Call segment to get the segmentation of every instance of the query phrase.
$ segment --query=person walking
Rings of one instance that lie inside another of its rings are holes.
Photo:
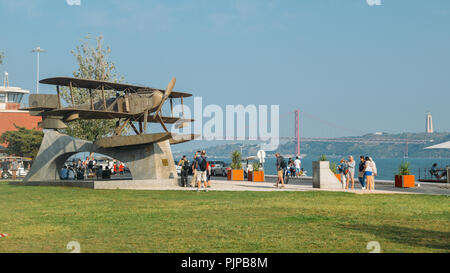
[[[295,160],[294,161],[294,166],[296,170],[296,176],[299,177],[301,172],[301,161],[298,156],[297,156]]]
[[[180,161],[179,160],[178,166],[181,166],[181,186],[183,187],[187,187],[188,182],[187,180],[189,168],[189,162],[187,159],[186,155],[185,154]]]
[[[351,180],[351,190],[354,190],[354,181],[355,169],[356,163],[353,157],[354,156],[349,156],[349,159],[347,163],[348,165],[348,171],[349,169],[347,180],[348,178],[348,183],[349,184]],[[346,189],[348,190],[348,184],[347,187]]]
[[[208,192],[207,183],[207,161],[206,152],[204,149],[201,153],[201,155],[196,157],[197,173],[197,187],[198,187],[197,191],[200,192],[201,188],[201,182],[204,182],[205,192]]]
[[[365,158],[364,156],[360,156],[359,170],[358,175],[358,179],[361,185],[363,190],[364,190],[366,186],[365,179],[366,181],[365,170]]]
[[[276,158],[277,177],[277,182],[274,186],[278,188],[278,184],[281,183],[281,188],[284,188],[284,181],[283,177],[285,168],[287,167],[285,159],[278,153],[275,154]]]
[[[373,166],[371,162],[369,157],[366,157],[365,160],[365,174],[367,181],[367,187],[366,187],[369,191],[373,189],[373,170],[372,166]]]

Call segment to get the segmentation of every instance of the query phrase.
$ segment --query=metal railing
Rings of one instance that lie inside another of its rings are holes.
[[[449,178],[450,166],[445,167],[447,168],[439,168],[432,170],[432,168],[419,168],[418,173],[418,180],[422,182],[431,182],[450,183]]]

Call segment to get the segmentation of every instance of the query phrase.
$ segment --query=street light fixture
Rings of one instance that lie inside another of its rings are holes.
[[[47,51],[43,49],[42,49],[38,46],[32,50],[32,53],[36,53],[37,55],[37,70],[36,85],[36,89],[38,95],[39,93],[39,61],[40,53],[45,52]]]

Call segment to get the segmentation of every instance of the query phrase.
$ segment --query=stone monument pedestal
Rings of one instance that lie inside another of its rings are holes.
[[[109,156],[122,162],[128,167],[131,173],[133,180],[144,180],[149,183],[172,185],[178,185],[178,177],[170,146],[169,140],[141,145],[116,147],[112,148],[102,148],[89,141],[82,140],[51,130],[44,131],[44,137],[39,151],[28,174],[22,182],[51,182],[60,181],[59,174],[60,171],[70,156],[82,152],[93,152]]]
[[[338,180],[334,173],[330,170],[330,166],[329,161],[314,161],[313,164],[313,188],[328,189],[344,189],[345,185]]]

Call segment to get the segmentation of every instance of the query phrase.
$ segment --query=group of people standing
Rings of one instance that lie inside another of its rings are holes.
[[[276,153],[275,156],[277,160],[276,159],[277,177],[277,182],[275,185],[276,188],[278,188],[280,183],[283,189],[288,182],[290,177],[299,177],[304,174],[303,168],[300,167],[302,163],[299,157],[294,158],[296,159],[289,158],[288,163],[285,160],[279,153]]]
[[[301,167],[301,161],[298,156],[295,159],[289,158],[288,162],[288,168],[286,169],[285,178],[286,176],[295,177],[299,177],[303,175],[304,174],[304,170]]]
[[[2,160],[1,165],[1,177],[10,177],[9,170],[11,173],[12,178],[14,181],[17,177],[17,173],[19,170],[20,165],[15,158],[11,158],[13,159],[6,159]]]
[[[363,190],[374,190],[375,188],[374,177],[377,176],[377,169],[376,164],[371,157],[360,156],[360,160],[358,168],[358,179],[361,185]],[[341,183],[346,187],[344,188],[348,190],[351,181],[351,189],[354,190],[354,178],[356,167],[356,163],[353,156],[349,156],[348,160],[342,159],[337,167],[338,171],[341,176]]]
[[[208,188],[212,187],[210,179],[211,175],[211,167],[208,161],[205,150],[196,152],[193,159],[193,163],[191,165],[185,154],[182,158],[178,163],[178,166],[181,166],[181,187],[188,187],[188,175],[191,168],[193,176],[192,181],[190,186],[193,187],[193,183],[197,182],[197,191],[199,192],[201,191],[202,183],[203,182],[205,192],[208,192]]]
[[[107,159],[105,164],[98,164],[98,162],[95,158],[91,158],[87,157],[83,162],[80,158],[76,162],[75,158],[69,166],[65,165],[61,171],[60,176],[61,180],[67,180],[71,179],[82,180],[89,178],[104,179],[110,179],[112,174],[119,174],[124,175],[125,167],[123,163],[116,160],[111,160]]]
[[[374,190],[375,188],[374,177],[377,176],[377,168],[374,160],[370,157],[360,156],[360,162],[358,168],[358,179],[361,184],[363,190]],[[279,188],[279,184],[281,184],[281,188],[284,188],[286,183],[286,170],[288,170],[297,176],[302,173],[301,162],[298,157],[294,160],[290,159],[288,165],[284,158],[279,153],[275,153],[276,159],[277,174],[278,178],[275,187]],[[348,190],[351,182],[351,189],[354,190],[354,180],[356,168],[356,162],[352,156],[348,156],[348,160],[342,158],[337,166],[337,169],[341,178],[340,182],[342,183],[344,188]]]

